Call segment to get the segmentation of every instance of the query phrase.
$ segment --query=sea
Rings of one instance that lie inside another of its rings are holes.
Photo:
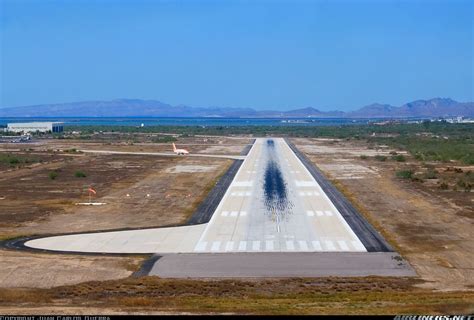
[[[197,118],[169,117],[155,117],[151,118],[139,117],[10,117],[0,117],[0,127],[6,127],[7,123],[32,122],[60,122],[67,126],[90,126],[94,125],[115,126],[199,126],[203,127],[210,126],[334,126],[354,124],[366,124],[377,119],[370,119],[320,118],[290,118],[286,119],[282,118],[207,118],[203,117]]]

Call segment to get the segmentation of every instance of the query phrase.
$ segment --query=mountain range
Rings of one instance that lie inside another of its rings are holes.
[[[397,107],[392,105],[375,103],[356,110],[347,112],[339,111],[321,111],[312,107],[284,111],[264,110],[258,111],[251,108],[203,107],[194,107],[183,105],[174,106],[155,100],[125,99],[119,99],[108,101],[91,101],[27,106],[3,108],[0,109],[0,117],[224,117],[247,118],[304,118],[308,117],[315,118],[425,118],[461,116],[468,117],[474,117],[474,102],[458,102],[448,98],[434,98],[427,100],[417,100]]]

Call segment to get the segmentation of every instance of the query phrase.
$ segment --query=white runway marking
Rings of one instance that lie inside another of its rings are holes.
[[[260,241],[253,241],[252,244],[252,250],[255,251],[259,251],[260,249]]]
[[[251,192],[233,192],[232,191],[231,196],[240,196],[238,197],[246,196],[250,196],[251,194]]]
[[[291,251],[294,251],[295,250],[293,241],[286,241],[286,248]]]
[[[308,249],[307,242],[302,240],[300,240],[299,242],[298,240],[300,251],[308,251]]]
[[[196,247],[195,247],[194,251],[204,251],[206,250],[207,242],[201,242],[197,243]]]
[[[198,225],[144,230],[124,231],[50,237],[28,241],[25,245],[40,249],[82,251],[89,252],[140,253],[247,252],[273,251],[277,252],[296,251],[366,251],[364,246],[311,174],[284,140],[280,138],[272,138],[275,148],[270,148],[266,138],[258,138],[245,158],[208,223]],[[286,197],[279,193],[271,200],[264,187],[266,169],[269,162],[274,161],[287,188]],[[271,213],[276,208],[276,214]]]
[[[266,240],[265,244],[267,252],[268,251],[273,251],[274,249],[274,244],[272,240]]]
[[[233,251],[234,242],[233,241],[229,241],[226,243],[225,250],[226,252]]]
[[[219,251],[220,247],[220,243],[221,245],[220,241],[214,241],[212,244],[211,251]]]
[[[326,247],[327,251],[336,251],[336,247],[334,245],[332,241],[324,241],[324,243]]]
[[[231,185],[234,187],[252,187],[253,183],[253,181],[241,181],[239,182],[235,182]]]
[[[340,247],[343,251],[349,251],[349,247],[347,245],[345,241],[341,240],[339,240],[338,243]]]
[[[296,186],[301,187],[314,187],[318,186],[317,182],[315,181],[306,181],[296,180],[295,182]]]
[[[321,245],[319,241],[312,241],[312,245],[315,250],[318,251],[322,251],[322,249]]]

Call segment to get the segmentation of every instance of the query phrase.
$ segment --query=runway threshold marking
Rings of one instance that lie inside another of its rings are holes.
[[[339,240],[338,243],[342,250],[345,251],[349,251],[349,247],[347,245],[345,241],[341,240]]]
[[[320,241],[312,241],[312,245],[315,250],[322,251],[322,249]]]
[[[196,246],[195,247],[194,251],[205,251],[207,244],[207,242],[198,242]]]
[[[226,243],[225,250],[227,252],[232,251],[234,246],[234,242],[233,241],[229,241]]]

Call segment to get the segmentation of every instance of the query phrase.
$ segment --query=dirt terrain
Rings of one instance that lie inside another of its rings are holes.
[[[2,144],[0,149],[19,151],[1,152],[21,159],[30,158],[35,161],[14,163],[4,162],[0,170],[0,240],[20,236],[129,228],[149,227],[179,224],[185,222],[214,185],[220,175],[226,171],[233,161],[224,159],[181,157],[167,157],[136,155],[101,155],[81,153],[70,149],[84,148],[87,143],[102,146],[100,142],[75,143],[69,144],[63,140],[42,140],[32,144]],[[76,255],[34,254],[0,250],[0,287],[48,287],[82,282],[87,280],[114,279],[126,277],[139,268],[140,262],[146,257],[108,257]],[[102,206],[83,206],[75,204],[89,201],[87,189],[91,186],[98,192],[93,201],[107,203]],[[245,139],[233,143],[243,149],[250,140]],[[205,150],[209,145],[202,144],[192,147],[196,150]],[[139,151],[134,145],[126,147],[128,151]],[[83,172],[86,177],[76,177],[77,170]],[[49,175],[53,172],[57,175],[53,180]],[[240,152],[233,144],[233,151]]]
[[[180,137],[175,141],[171,140],[165,143],[156,143],[158,137],[163,138],[163,136],[155,134],[136,134],[131,137],[125,134],[120,134],[110,134],[94,135],[92,140],[79,139],[72,137],[69,139],[61,139],[37,140],[32,143],[24,144],[6,144],[0,145],[0,149],[3,148],[25,147],[40,151],[53,150],[69,150],[73,149],[122,151],[133,152],[166,152],[173,153],[172,143],[174,142],[178,148],[184,148],[193,153],[221,154],[238,155],[242,149],[242,145],[251,143],[252,139],[248,138],[212,137]],[[168,138],[173,136],[164,136]]]
[[[372,156],[381,155],[388,155],[390,151],[400,154],[400,150],[389,150],[385,147],[370,149],[365,142],[323,139],[292,139],[299,149],[305,152],[310,158],[360,210],[410,263],[425,282],[419,286],[440,290],[474,290],[474,243],[472,236],[474,212],[472,192],[443,190],[429,179],[423,182],[396,178],[396,172],[409,168],[416,172],[427,170],[422,163],[405,154],[407,161],[399,162],[389,159],[380,162]],[[435,164],[440,179],[448,179],[452,171],[445,171],[446,164]],[[470,169],[466,166],[456,166],[466,172]]]
[[[369,277],[359,278],[303,278],[247,280],[212,280],[160,279],[156,277],[142,277],[98,282],[94,281],[48,289],[3,289],[0,293],[0,310],[5,313],[22,314],[42,313],[93,314],[154,314],[158,313],[183,314],[189,313],[206,314],[372,314],[467,314],[474,312],[472,303],[474,292],[437,292],[413,287],[418,282],[412,278]]]
[[[472,193],[439,188],[442,180],[451,187],[461,173],[465,174],[470,168],[453,168],[444,164],[435,164],[440,184],[430,178],[423,182],[399,179],[394,174],[408,167],[424,174],[428,168],[398,149],[407,159],[406,163],[390,160],[391,150],[384,146],[373,148],[362,142],[325,139],[291,139],[295,144],[310,157],[410,263],[421,278],[391,278],[387,277],[235,280],[194,280],[160,279],[156,277],[132,277],[147,256],[67,255],[0,250],[0,312],[11,314],[53,313],[82,314],[185,314],[189,313],[336,314],[394,314],[407,313],[454,314],[474,312],[473,254],[472,229]],[[224,159],[130,155],[102,155],[79,153],[79,149],[130,151],[170,151],[170,143],[152,143],[149,137],[128,142],[124,137],[119,139],[71,140],[40,140],[34,143],[0,145],[1,154],[9,154],[19,158],[18,163],[7,158],[0,167],[0,239],[26,235],[169,225],[184,222],[232,161]],[[252,140],[218,137],[178,138],[177,145],[198,153],[218,153],[237,154]],[[75,203],[88,201],[87,189],[91,185],[98,193],[94,200],[107,205],[95,207],[79,206]],[[387,156],[387,161],[375,160],[376,155]],[[86,177],[76,177],[76,171],[82,171]],[[57,173],[51,180],[50,172]]]

